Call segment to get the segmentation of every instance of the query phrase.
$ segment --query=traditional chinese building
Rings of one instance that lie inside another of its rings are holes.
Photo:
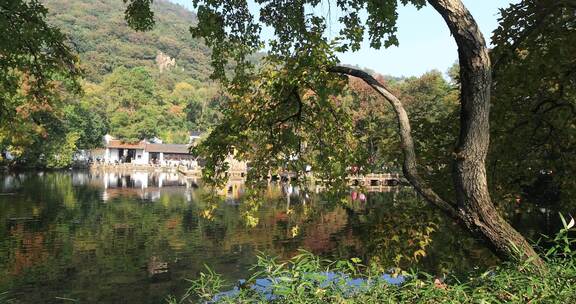
[[[153,143],[143,140],[135,143],[125,142],[121,140],[115,139],[111,135],[106,135],[104,139],[104,144],[105,148],[102,160],[106,163],[127,163],[140,165],[149,164],[158,164],[162,165],[172,162],[178,162],[185,161],[194,162],[195,158],[190,153],[190,144],[173,144]]]

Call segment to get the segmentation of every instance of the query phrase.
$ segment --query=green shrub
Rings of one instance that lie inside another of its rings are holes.
[[[274,258],[260,257],[255,267],[256,272],[251,278],[235,287],[226,285],[221,277],[209,269],[198,280],[191,281],[191,287],[179,301],[173,297],[169,299],[169,303],[299,303],[493,303],[576,303],[576,264],[574,247],[576,240],[569,236],[575,225],[574,219],[567,223],[562,217],[564,228],[551,240],[553,245],[543,256],[547,264],[547,270],[532,270],[529,263],[520,265],[511,263],[507,263],[483,273],[473,275],[463,281],[450,277],[443,282],[431,275],[424,273],[403,273],[398,275],[406,280],[401,284],[391,284],[382,278],[382,273],[377,271],[378,267],[364,266],[356,259],[334,262],[322,259],[308,252],[303,251],[297,256],[285,262],[281,262]],[[267,282],[264,287],[260,282]]]

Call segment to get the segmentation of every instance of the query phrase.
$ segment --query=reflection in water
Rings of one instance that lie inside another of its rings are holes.
[[[194,178],[186,177],[176,172],[120,171],[107,172],[107,171],[96,170],[89,172],[76,172],[72,178],[72,184],[76,186],[90,185],[96,187],[102,188],[102,200],[105,201],[118,197],[132,195],[144,200],[156,200],[160,199],[162,193],[167,193],[182,194],[188,203],[192,201],[192,191],[183,190],[185,189],[198,188],[199,178]],[[243,192],[243,181],[229,181],[228,184],[217,191],[221,195],[231,198],[236,199],[240,198]]]
[[[146,200],[158,200],[163,192],[167,192],[171,191],[183,194],[189,203],[192,199],[189,191],[181,191],[183,186],[187,189],[193,187],[197,187],[196,180],[183,178],[179,173],[165,172],[153,173],[144,171],[142,172],[116,172],[94,171],[90,173],[88,172],[77,173],[73,179],[73,185],[77,186],[88,185],[94,186],[103,189],[102,194],[102,200],[106,201],[120,196],[133,195]]]
[[[293,257],[300,247],[333,259],[355,257],[377,262],[385,269],[392,267],[416,267],[433,273],[464,272],[494,264],[494,257],[453,223],[417,199],[410,189],[400,189],[387,193],[364,193],[354,190],[345,198],[307,192],[289,185],[271,185],[263,196],[251,196],[237,181],[215,191],[198,185],[197,181],[169,173],[69,171],[64,172],[15,174],[0,177],[0,235],[0,292],[8,290],[24,303],[62,303],[57,297],[76,299],[83,303],[161,303],[167,294],[181,294],[189,286],[185,279],[193,279],[208,265],[231,282],[247,277],[258,253],[263,252],[285,258]],[[529,215],[522,215],[526,228]]]

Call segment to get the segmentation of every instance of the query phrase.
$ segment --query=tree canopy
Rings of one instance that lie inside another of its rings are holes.
[[[549,203],[561,199],[564,204],[574,203],[574,190],[576,186],[572,177],[576,169],[573,155],[576,151],[576,73],[574,67],[576,63],[576,19],[574,15],[575,4],[570,1],[542,1],[526,0],[502,10],[500,25],[494,33],[493,40],[495,47],[492,53],[494,60],[494,75],[493,122],[491,131],[494,137],[489,168],[491,168],[494,184],[504,190],[502,194],[527,193],[525,189],[537,184],[552,184],[535,196],[541,203]]]

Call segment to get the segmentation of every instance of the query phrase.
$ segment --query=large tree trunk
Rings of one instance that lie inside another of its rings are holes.
[[[460,132],[454,156],[454,170],[453,175],[457,196],[457,204],[461,219],[470,230],[486,239],[500,256],[509,259],[529,260],[539,266],[544,264],[524,237],[506,222],[498,213],[491,200],[487,185],[485,162],[489,144],[489,118],[491,75],[491,64],[484,38],[471,14],[459,0],[429,0],[430,4],[437,10],[444,19],[456,41],[458,48],[460,70],[461,98]]]
[[[503,258],[509,260],[530,261],[541,269],[544,263],[525,239],[499,215],[490,198],[486,177],[485,160],[489,143],[489,112],[491,77],[491,65],[484,39],[473,18],[459,0],[428,0],[444,18],[457,42],[460,62],[461,102],[460,134],[454,155],[454,183],[457,194],[457,204],[451,203],[441,198],[418,174],[416,156],[408,116],[400,100],[383,85],[366,72],[354,68],[338,66],[328,69],[333,72],[361,78],[387,100],[394,109],[398,123],[404,158],[403,169],[406,178],[424,199],[440,208],[447,215],[459,221],[475,234],[485,239],[495,252]]]

